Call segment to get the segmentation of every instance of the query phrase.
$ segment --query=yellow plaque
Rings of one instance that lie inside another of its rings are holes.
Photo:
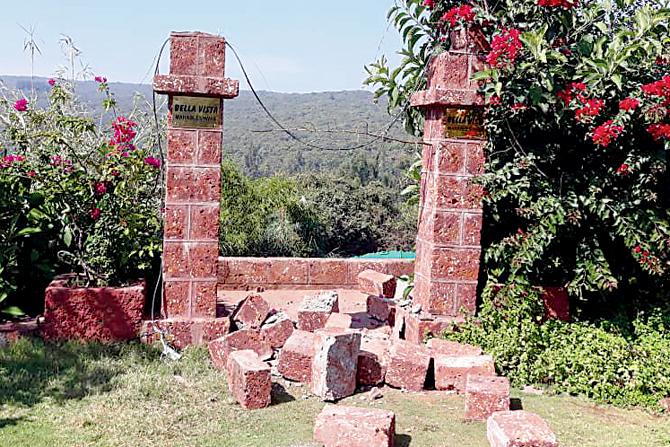
[[[206,97],[174,96],[172,99],[172,127],[181,128],[217,128],[222,126],[221,98]]]
[[[445,112],[443,119],[443,124],[446,138],[479,139],[485,139],[486,137],[484,126],[484,110],[480,107],[448,107]]]

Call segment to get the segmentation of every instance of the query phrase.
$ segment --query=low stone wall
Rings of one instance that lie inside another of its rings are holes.
[[[395,259],[389,260],[379,259],[305,258],[262,258],[240,257],[220,257],[218,273],[219,288],[227,290],[262,287],[269,290],[282,288],[303,289],[316,289],[329,288],[352,289],[358,287],[357,277],[360,272],[367,269],[372,269],[380,272],[397,276],[412,274],[414,270],[414,260],[408,259]]]

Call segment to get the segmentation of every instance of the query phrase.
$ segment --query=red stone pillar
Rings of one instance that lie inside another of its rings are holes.
[[[225,40],[221,37],[197,32],[193,33],[172,33],[170,37],[170,74],[155,76],[153,84],[155,92],[169,95],[166,168],[166,189],[163,270],[164,291],[162,316],[170,322],[190,322],[188,327],[199,324],[202,320],[216,318],[216,304],[219,222],[220,178],[223,124],[223,99],[237,97],[239,90],[238,82],[224,77],[225,61]],[[203,341],[199,335],[193,335],[191,342]],[[190,344],[185,339],[181,344]],[[180,332],[184,325],[180,324]]]
[[[420,215],[416,251],[414,300],[421,305],[423,311],[435,315],[454,316],[474,313],[481,251],[480,236],[482,221],[482,188],[472,183],[473,177],[482,172],[484,163],[483,98],[477,93],[478,87],[471,79],[472,74],[481,69],[478,47],[472,39],[463,32],[452,35],[452,49],[436,57],[429,66],[427,90],[415,93],[411,105],[425,109],[424,147],[420,194]]]

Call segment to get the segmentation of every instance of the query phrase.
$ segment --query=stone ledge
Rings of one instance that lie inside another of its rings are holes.
[[[153,82],[153,88],[155,92],[160,94],[204,96],[231,99],[239,96],[239,81],[226,78],[197,76],[189,75],[155,75]]]

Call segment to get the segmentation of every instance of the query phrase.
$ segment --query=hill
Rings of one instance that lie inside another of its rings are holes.
[[[224,153],[235,161],[249,176],[260,177],[281,173],[291,175],[304,172],[329,171],[360,178],[364,183],[377,178],[387,185],[396,187],[404,181],[404,171],[411,161],[416,148],[413,144],[378,141],[365,148],[347,151],[337,149],[367,143],[374,138],[348,132],[368,132],[376,134],[394,119],[387,113],[385,104],[375,104],[371,93],[366,91],[348,91],[293,94],[262,91],[258,94],[267,107],[281,123],[312,144],[327,148],[327,150],[313,149],[298,143],[282,132],[270,121],[250,91],[243,90],[238,98],[225,102],[224,127]],[[146,84],[109,83],[121,111],[130,111],[136,99],[151,101],[151,86]],[[77,96],[94,112],[99,109],[100,94],[94,81],[84,81],[77,84]],[[29,77],[0,76],[0,80],[9,88],[30,92],[32,83]],[[33,81],[35,91],[42,99],[50,87],[46,78],[35,77]],[[388,135],[404,140],[410,140],[397,122]],[[297,131],[304,128],[318,131]]]

